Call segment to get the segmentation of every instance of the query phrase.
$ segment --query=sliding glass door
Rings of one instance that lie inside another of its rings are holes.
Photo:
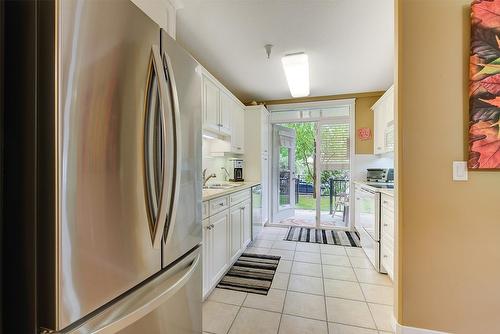
[[[347,229],[351,228],[350,218],[351,214],[351,176],[353,145],[352,138],[354,125],[353,104],[349,105],[344,104],[327,108],[288,110],[284,112],[271,112],[271,121],[273,125],[273,162],[272,166],[273,200],[273,223],[283,225],[296,225],[309,227]]]
[[[317,196],[322,199],[317,202],[317,214],[318,218],[317,223],[317,227],[327,227],[346,228],[350,227],[350,167],[350,126],[349,117],[339,117],[318,122],[317,131],[317,163],[316,162],[319,186],[317,188]]]

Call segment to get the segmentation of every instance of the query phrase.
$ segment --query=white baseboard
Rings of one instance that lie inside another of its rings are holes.
[[[404,326],[400,324],[394,319],[395,329],[395,333],[398,334],[450,334],[445,332],[426,329],[413,327],[405,326]]]

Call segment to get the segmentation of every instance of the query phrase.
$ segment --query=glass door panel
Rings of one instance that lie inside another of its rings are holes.
[[[317,161],[318,187],[317,192],[319,200],[317,206],[319,220],[318,225],[322,227],[330,227],[346,228],[350,227],[350,132],[350,125],[348,117],[339,117],[334,120],[319,123],[317,134],[318,142],[318,163]]]

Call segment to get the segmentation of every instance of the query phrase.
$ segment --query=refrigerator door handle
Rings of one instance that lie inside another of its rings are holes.
[[[149,212],[149,225],[151,234],[152,244],[155,249],[159,249],[161,246],[162,235],[168,218],[169,206],[172,199],[170,189],[172,189],[174,167],[171,159],[167,159],[167,154],[173,151],[173,140],[168,140],[167,135],[174,132],[172,116],[164,111],[171,105],[170,97],[162,64],[160,51],[158,45],[153,45],[151,51],[151,58],[148,87],[148,107],[146,112],[145,143],[146,187]],[[156,102],[159,104],[160,114],[157,114]]]
[[[110,334],[119,332],[142,318],[159,307],[180,290],[190,280],[197,268],[200,262],[201,254],[197,251],[195,258],[181,271],[165,279],[160,276],[135,292],[132,292],[130,296],[119,301],[107,309],[76,328],[68,331],[54,332],[62,334]]]
[[[169,217],[168,224],[165,228],[163,238],[165,244],[167,243],[172,235],[173,234],[168,232],[173,230],[176,219],[177,204],[180,190],[181,166],[181,140],[182,136],[181,135],[180,112],[178,98],[177,88],[172,65],[171,60],[167,53],[163,52],[163,62],[166,80],[169,89],[170,115],[173,120],[173,141],[174,145],[173,168],[173,187],[170,208],[168,213]]]

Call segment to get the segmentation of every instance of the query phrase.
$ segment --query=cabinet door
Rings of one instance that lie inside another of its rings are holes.
[[[203,220],[202,227],[203,225],[202,234],[203,252],[202,256],[203,272],[203,296],[206,297],[206,295],[209,291],[211,287],[211,271],[212,265],[211,246],[213,241],[212,236],[210,222],[208,218]]]
[[[231,148],[232,152],[239,154],[244,154],[244,110],[235,102],[233,102],[233,108],[231,116],[232,116],[231,127],[232,125],[231,134]]]
[[[203,102],[202,106],[203,114],[203,128],[214,131],[219,132],[220,95],[220,91],[218,87],[207,77],[203,77]]]
[[[261,215],[263,224],[267,223],[269,219],[269,189],[270,185],[269,176],[269,159],[267,154],[263,154],[261,158],[261,176],[262,198],[262,211]]]
[[[373,111],[374,113],[374,154],[380,154],[384,153],[385,149],[384,141],[385,131],[385,100],[380,102]]]
[[[229,248],[228,236],[229,228],[229,210],[226,210],[210,218],[211,229],[210,232],[212,234],[211,239],[211,249],[209,256],[211,257],[212,265],[210,272],[210,277],[211,285],[216,284],[219,279],[226,270],[228,266],[229,254],[228,248]]]
[[[220,106],[219,123],[220,129],[219,131],[223,134],[227,135],[231,135],[231,116],[234,102],[232,100],[225,92],[221,91],[220,94]]]
[[[230,262],[232,263],[237,257],[242,245],[242,212],[240,204],[235,206],[231,208],[230,213]]]
[[[264,154],[269,155],[269,115],[267,111],[263,110],[261,112],[261,153]]]
[[[242,234],[243,241],[242,244],[242,248],[246,247],[250,242],[251,240],[252,218],[252,212],[251,201],[247,200],[240,204],[241,208],[242,207],[241,211],[242,229],[243,229]]]

